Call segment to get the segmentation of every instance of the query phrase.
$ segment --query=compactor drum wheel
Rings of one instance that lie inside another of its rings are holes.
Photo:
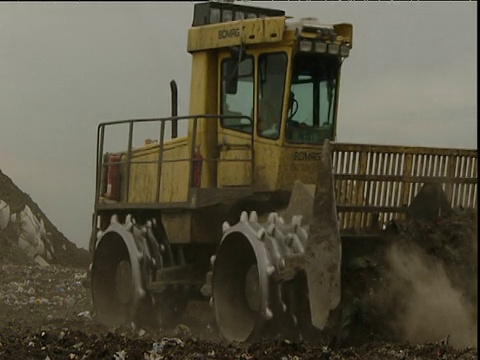
[[[108,326],[132,325],[155,328],[159,326],[170,326],[174,324],[185,310],[188,300],[188,296],[183,289],[170,285],[160,290],[151,289],[158,270],[176,265],[170,245],[161,225],[154,220],[148,221],[143,225],[139,225],[131,215],[127,215],[124,223],[119,222],[117,215],[113,215],[109,226],[101,235],[97,243],[94,254],[92,268],[92,296],[95,310],[98,321]]]
[[[266,301],[268,297],[268,264],[263,260],[266,256],[265,249],[255,241],[256,235],[254,227],[260,229],[259,225],[254,223],[252,227],[242,222],[237,225],[238,232],[232,232],[228,239],[220,247],[213,262],[213,290],[214,308],[218,326],[226,338],[231,341],[245,341],[255,334],[257,329],[262,327],[265,318],[269,316]]]
[[[296,183],[285,216],[288,221],[276,213],[270,213],[266,222],[260,222],[256,212],[242,212],[239,222],[232,226],[226,222],[223,226],[223,235],[215,256],[212,259],[213,270],[212,281],[212,299],[219,330],[228,341],[247,341],[258,335],[264,335],[269,328],[285,334],[284,328],[295,328],[297,334],[302,335],[323,329],[326,325],[331,311],[337,307],[340,301],[341,244],[337,218],[329,142],[325,143],[322,158],[322,166],[313,192],[311,185]],[[307,224],[303,223],[303,218],[307,219]]]
[[[153,310],[153,302],[149,294],[145,290],[145,266],[147,257],[141,246],[138,246],[139,242],[141,230],[135,229],[130,217],[124,224],[119,223],[117,217],[113,215],[111,223],[98,242],[94,255],[92,267],[92,294],[97,320],[108,326],[116,326],[133,323],[140,324],[151,324],[154,317]]]
[[[128,304],[129,300],[131,302],[134,285],[132,274],[132,268],[129,259],[123,259],[118,263],[116,267],[114,285],[115,283],[115,292],[118,299],[122,304]]]
[[[109,326],[119,326],[133,321],[139,300],[145,294],[140,285],[140,271],[138,261],[135,252],[128,245],[134,242],[131,235],[120,223],[112,222],[107,230],[102,236],[95,250],[92,268],[92,294],[96,315],[99,322]]]
[[[227,224],[223,225],[225,232],[220,246],[213,260],[213,304],[218,326],[224,337],[230,341],[247,341],[264,334],[270,324],[275,323],[277,327],[286,324],[295,327],[299,324],[298,319],[304,319],[303,309],[298,308],[298,297],[290,296],[289,291],[294,283],[300,279],[300,273],[287,262],[304,254],[304,242],[307,238],[307,228],[301,226],[301,219],[296,216],[290,224],[285,224],[282,218],[275,213],[271,213],[266,223],[260,223],[255,212],[248,214],[243,212],[239,223],[231,227]]]

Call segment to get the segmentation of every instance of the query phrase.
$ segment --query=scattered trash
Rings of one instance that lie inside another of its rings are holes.
[[[194,353],[189,355],[188,359],[191,360],[202,360],[206,359],[206,357],[205,355],[198,352],[196,352]]]
[[[242,353],[244,354],[241,354],[239,359],[242,360],[250,360],[254,359],[254,356],[251,355],[247,353]],[[283,360],[283,358],[281,359]]]
[[[449,341],[450,335],[447,335],[447,336],[436,343],[436,357],[438,358],[442,358],[442,360],[445,355],[446,357],[447,350],[449,345]]]
[[[123,349],[122,351],[116,352],[114,355],[114,359],[117,360],[125,360],[126,358],[126,353]]]
[[[35,263],[40,266],[43,267],[47,267],[51,265],[41,256],[37,254],[34,258]]]
[[[90,311],[85,311],[81,312],[76,316],[81,317],[88,320],[92,320],[92,317]]]
[[[447,335],[445,338],[441,339],[438,343],[438,345],[445,347],[447,347],[449,345],[449,341],[450,335]]]
[[[59,342],[60,341],[64,338],[66,334],[65,331],[61,331],[58,337]]]
[[[83,346],[83,342],[79,342],[75,344],[72,346],[74,349],[79,349]]]
[[[192,334],[190,328],[183,324],[178,324],[174,330],[174,335],[178,337],[191,337]]]
[[[144,354],[144,358],[150,360],[159,360],[163,358],[159,356],[162,354],[161,353],[166,349],[184,345],[183,341],[177,338],[168,338],[164,337],[160,342],[154,342],[152,345],[152,349],[146,353]]]
[[[84,360],[91,359],[90,356],[92,352],[91,350],[86,350],[84,355],[82,356],[81,360]]]

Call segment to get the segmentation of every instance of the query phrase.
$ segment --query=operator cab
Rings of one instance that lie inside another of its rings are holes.
[[[230,57],[223,58],[221,66],[220,114],[229,116],[236,115],[240,117],[224,119],[221,124],[225,128],[247,133],[256,132],[256,136],[277,141],[282,133],[283,139],[288,143],[321,145],[325,139],[335,140],[335,132],[336,106],[341,59],[336,55],[296,51],[290,64],[288,60],[292,56],[286,51],[266,51],[256,52],[247,50],[240,60]],[[243,117],[252,117],[256,126]]]
[[[219,114],[239,117],[224,119],[221,123],[222,128],[255,135],[254,137],[278,141],[282,144],[299,144],[322,145],[325,139],[335,140],[337,98],[341,63],[348,56],[351,48],[351,25],[345,24],[330,26],[321,25],[316,20],[309,18],[286,26],[283,30],[282,38],[249,45],[240,41],[240,45],[225,47],[220,51],[219,62]],[[220,3],[201,4],[199,15],[195,17],[194,26],[199,26],[232,21],[233,19],[276,18],[282,17],[285,24],[286,18],[283,11]],[[228,34],[236,32],[226,29],[218,32]]]
[[[305,182],[314,182],[313,176],[324,140],[335,140],[340,71],[343,61],[349,54],[352,44],[352,28],[351,24],[323,25],[314,19],[303,19],[299,22],[289,23],[283,11],[220,3],[201,4],[206,15],[201,19],[212,19],[210,23],[194,23],[189,43],[191,52],[217,48],[217,53],[208,53],[217,57],[217,114],[224,116],[216,128],[218,153],[217,187],[247,186],[259,191],[275,191],[292,188],[295,178]],[[212,32],[212,37],[199,38],[208,31]],[[291,161],[304,161],[293,165],[296,171],[292,171]],[[218,40],[211,39],[218,33]],[[211,16],[215,10],[217,15]]]

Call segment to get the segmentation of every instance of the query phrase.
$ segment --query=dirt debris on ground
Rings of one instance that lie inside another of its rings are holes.
[[[252,343],[227,343],[221,340],[216,329],[205,330],[209,324],[195,322],[190,311],[183,319],[181,329],[142,329],[131,327],[108,328],[96,323],[88,288],[82,282],[87,274],[83,270],[54,265],[46,268],[24,265],[4,265],[0,270],[0,359],[140,359],[144,360],[219,359],[239,360],[270,359],[291,360],[320,359],[475,359],[479,356],[476,348],[455,349],[447,343],[434,342],[415,345],[407,343],[370,342],[362,345],[337,348],[284,339],[266,339]],[[200,325],[205,327],[203,336],[195,336],[200,330]]]
[[[0,233],[0,359],[37,359],[44,360],[67,359],[138,359],[147,360],[188,359],[273,359],[288,360],[321,359],[478,359],[478,352],[476,344],[477,326],[477,236],[476,213],[459,209],[446,216],[428,220],[413,220],[391,223],[387,229],[383,244],[370,253],[344,261],[343,285],[343,298],[337,312],[336,340],[316,343],[278,337],[242,344],[225,342],[221,339],[208,303],[190,304],[178,327],[158,329],[128,327],[108,328],[96,322],[87,276],[88,256],[65,238],[48,220],[35,203],[0,172],[0,198],[9,204],[12,213],[19,213],[27,204],[36,216],[42,219],[55,249],[63,249],[44,266],[35,261],[19,248],[15,240],[19,230],[11,224]]]

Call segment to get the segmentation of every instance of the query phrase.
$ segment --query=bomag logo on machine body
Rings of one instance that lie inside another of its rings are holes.
[[[298,151],[300,152],[295,152],[293,155],[293,159],[296,160],[320,160],[321,158],[322,153],[320,152],[312,152]]]
[[[240,29],[238,28],[234,28],[230,29],[223,29],[218,31],[218,39],[225,39],[229,38],[236,37],[240,36]]]

